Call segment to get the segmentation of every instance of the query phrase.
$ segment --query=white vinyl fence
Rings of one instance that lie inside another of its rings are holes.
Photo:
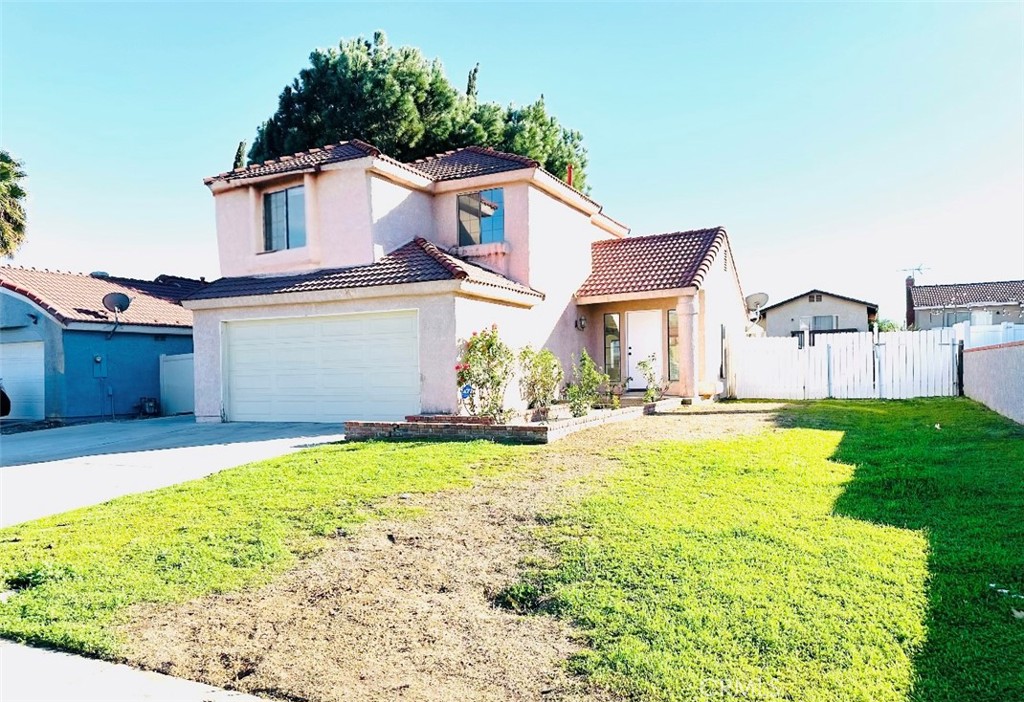
[[[1005,323],[994,325],[973,325],[965,323],[956,325],[963,337],[965,349],[1008,343],[1019,341],[1024,341],[1024,324]]]
[[[952,328],[904,332],[862,332],[817,335],[814,346],[799,347],[797,337],[742,337],[728,339],[726,372],[729,396],[740,398],[801,399],[840,398],[868,398],[901,399],[917,397],[958,395],[958,345],[963,332]]]
[[[162,414],[167,415],[185,414],[194,412],[194,359],[193,354],[181,354],[177,355],[160,355],[160,402]]]

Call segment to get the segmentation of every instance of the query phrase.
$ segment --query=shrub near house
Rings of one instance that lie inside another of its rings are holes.
[[[506,389],[513,375],[514,353],[499,337],[497,325],[493,325],[488,329],[473,333],[466,342],[460,363],[455,366],[458,384],[462,392],[463,403],[471,415],[488,417],[500,422],[506,421],[509,413],[504,406]]]

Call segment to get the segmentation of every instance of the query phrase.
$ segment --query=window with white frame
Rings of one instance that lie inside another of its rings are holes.
[[[306,235],[304,187],[298,186],[264,194],[264,251],[269,252],[302,247],[306,246]]]
[[[808,301],[813,303],[814,302],[821,302],[822,300],[822,295],[820,294],[810,294],[808,297]]]

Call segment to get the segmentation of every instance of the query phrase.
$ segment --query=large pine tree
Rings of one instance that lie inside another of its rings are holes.
[[[525,107],[502,107],[494,102],[482,103],[477,100],[478,65],[470,72],[466,92],[461,94],[448,79],[439,60],[428,61],[416,47],[390,47],[383,32],[376,32],[372,41],[361,38],[341,42],[337,49],[315,50],[310,56],[310,63],[280,94],[277,112],[259,127],[248,156],[250,161],[257,162],[323,145],[356,138],[369,142],[390,156],[407,161],[470,145],[482,145],[533,158],[554,175],[564,179],[570,163],[574,168],[574,186],[585,191],[587,152],[580,132],[563,127],[546,109],[543,97]]]

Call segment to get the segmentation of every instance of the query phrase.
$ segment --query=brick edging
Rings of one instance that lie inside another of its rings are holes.
[[[606,410],[580,417],[535,424],[491,424],[463,421],[470,418],[459,418],[452,421],[441,421],[434,419],[423,421],[422,417],[408,417],[414,421],[344,421],[345,441],[388,440],[454,440],[469,441],[482,439],[508,443],[529,444],[546,444],[557,440],[583,429],[635,418],[680,406],[682,398],[668,398],[651,403],[613,410]]]

